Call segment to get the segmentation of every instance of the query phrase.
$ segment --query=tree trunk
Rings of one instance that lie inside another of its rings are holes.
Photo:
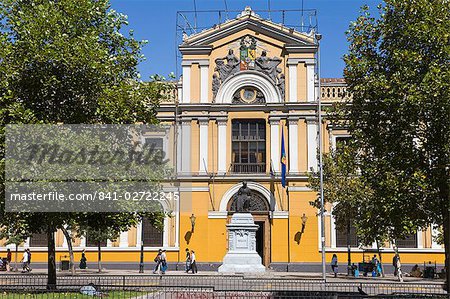
[[[15,247],[15,267],[14,271],[18,271],[18,263],[17,265],[18,261],[18,245],[16,242]]]
[[[351,240],[350,237],[351,229],[351,225],[350,221],[347,221],[347,248],[348,258],[347,275],[350,276],[351,276],[351,248],[350,244]]]
[[[50,290],[56,289],[56,284],[57,280],[56,273],[56,252],[55,245],[54,230],[53,228],[50,224],[47,229],[48,247],[48,266],[47,285],[47,289],[52,289]]]
[[[445,264],[446,276],[445,289],[449,294],[450,292],[450,212],[449,208],[446,208],[448,209],[443,211],[444,215],[443,220],[443,232],[444,238],[445,258]]]
[[[101,254],[101,243],[99,240],[98,245],[98,271],[99,273],[102,272]]]
[[[62,225],[61,229],[65,237],[67,242],[70,260],[70,266],[71,274],[74,275],[75,275],[75,268],[74,257],[72,240],[71,236],[68,230],[63,226]]]
[[[384,267],[382,261],[382,254],[380,249],[379,242],[380,241],[376,240],[377,250],[379,256],[379,260],[381,271],[381,275],[384,279],[385,276],[384,271]]]

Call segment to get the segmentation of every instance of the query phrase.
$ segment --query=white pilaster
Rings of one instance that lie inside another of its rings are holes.
[[[209,66],[207,65],[200,64],[200,102],[203,103],[207,103],[208,101],[208,72]]]
[[[208,168],[207,170],[208,164],[208,126],[209,122],[208,118],[202,118],[198,120],[199,124],[199,140],[199,173],[204,174],[208,173]]]
[[[182,68],[182,83],[183,81],[182,88],[182,94],[181,103],[190,103],[191,101],[190,97],[191,91],[190,85],[191,83],[191,65],[183,65]]]
[[[80,237],[80,243],[79,247],[84,248],[86,247],[86,238],[84,235]]]
[[[299,172],[298,165],[298,150],[299,146],[298,133],[298,124],[299,118],[290,118],[289,121],[289,172],[290,174]]]
[[[316,101],[315,94],[316,93],[315,88],[315,64],[311,62],[306,62],[305,65],[306,63],[307,75],[306,73],[307,79],[307,100],[308,102],[312,102]]]
[[[420,229],[419,228],[416,234],[417,234],[417,248],[422,249],[424,244],[423,243],[423,231]]]
[[[119,247],[122,248],[127,248],[128,246],[128,231],[124,232],[121,232],[120,234],[119,243]]]
[[[179,103],[182,103],[182,95],[183,91],[182,86],[182,76],[179,81],[177,83],[177,98]]]
[[[112,241],[108,239],[107,241],[107,245],[105,245],[109,248],[113,247]]]
[[[227,171],[226,157],[227,149],[227,119],[225,118],[219,118],[221,119],[217,119],[218,131],[218,143],[217,148],[218,152],[217,159],[218,171],[217,169],[218,174],[225,174]]]
[[[280,142],[280,134],[279,130],[280,118],[270,118],[269,123],[270,121],[270,127],[271,135],[270,139],[271,147],[271,161],[274,173],[280,172],[280,157],[281,153]]]
[[[140,221],[137,226],[136,233],[137,234],[136,237],[136,248],[141,248],[141,243],[143,242],[142,237],[142,221]]]
[[[23,246],[25,247],[23,248],[29,248],[30,246],[30,237],[28,237],[24,242]]]
[[[440,249],[443,247],[435,241],[435,238],[439,233],[438,229],[433,226],[432,229],[431,233],[432,245],[432,249]]]
[[[314,170],[312,171],[317,171],[318,164],[317,160],[318,146],[318,129],[317,120],[314,118],[311,119],[306,119],[307,127],[307,160],[308,170],[309,172],[312,168]]]
[[[330,228],[331,232],[330,241],[331,239],[331,248],[336,248],[337,244],[336,246],[336,223],[334,215],[330,214],[331,222]]]
[[[181,130],[181,172],[184,173],[189,173],[191,169],[191,159],[190,155],[191,151],[191,119],[189,118],[184,118],[182,119]]]
[[[289,82],[289,102],[297,102],[298,100],[297,81],[297,68],[298,64],[297,60],[292,62],[288,61]]]

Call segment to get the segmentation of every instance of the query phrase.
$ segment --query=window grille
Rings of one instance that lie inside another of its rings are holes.
[[[30,246],[33,247],[46,247],[48,246],[48,242],[47,233],[34,233],[30,238]]]
[[[144,246],[155,247],[159,247],[163,246],[163,231],[158,229],[152,225],[148,218],[144,218],[143,221],[142,225],[143,233],[143,240]]]

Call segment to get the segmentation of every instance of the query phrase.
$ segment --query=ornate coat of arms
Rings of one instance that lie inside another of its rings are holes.
[[[254,37],[247,35],[247,36],[241,39],[240,46],[240,70],[245,70],[254,69],[255,65],[256,53],[256,40]]]

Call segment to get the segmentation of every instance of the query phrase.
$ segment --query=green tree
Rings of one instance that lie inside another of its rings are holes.
[[[124,33],[124,27],[128,24],[125,16],[111,9],[109,0],[0,0],[0,115],[1,123],[0,140],[1,194],[4,199],[5,125],[14,123],[35,124],[41,123],[92,124],[100,123],[129,124],[138,122],[156,123],[156,111],[160,99],[170,87],[166,84],[159,84],[154,81],[145,83],[140,80],[137,65],[144,58],[140,51],[145,42],[136,40],[131,31]],[[20,218],[27,223],[28,233],[46,231],[48,236],[48,287],[52,288],[56,287],[56,270],[54,233],[58,228],[62,228],[73,219],[77,219],[78,215],[70,213],[21,213]],[[17,218],[13,215],[4,213],[4,200],[0,202],[1,222],[6,223]],[[118,222],[122,221],[122,217],[118,216]]]
[[[358,159],[361,175],[374,192],[372,204],[366,211],[376,214],[388,229],[386,233],[393,237],[409,234],[432,223],[444,229],[445,256],[447,272],[447,291],[450,278],[450,89],[450,2],[442,0],[386,0],[384,5],[379,6],[379,17],[372,17],[367,7],[363,7],[362,14],[351,25],[347,34],[350,45],[349,52],[345,57],[345,77],[354,100],[346,106],[346,117],[349,121],[349,130],[360,150]]]

